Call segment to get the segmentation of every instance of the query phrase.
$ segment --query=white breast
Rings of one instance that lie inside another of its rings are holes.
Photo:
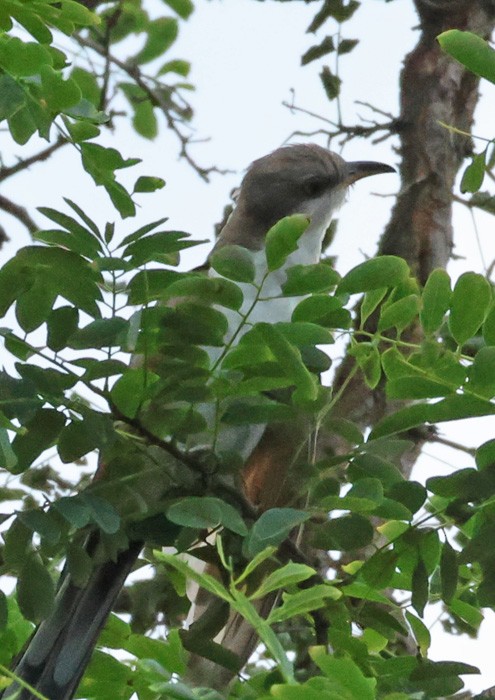
[[[237,283],[244,295],[244,300],[239,312],[223,308],[219,310],[228,318],[229,330],[226,338],[227,342],[236,334],[235,344],[255,323],[262,322],[273,323],[290,321],[295,308],[304,297],[283,297],[281,288],[287,277],[287,269],[296,265],[305,265],[317,263],[320,259],[323,239],[335,211],[343,202],[345,191],[339,189],[329,198],[328,193],[318,199],[309,200],[303,213],[310,218],[311,223],[299,240],[297,249],[290,254],[281,268],[268,274],[264,249],[254,253],[254,262],[256,270],[256,282],[258,287],[264,279],[259,299],[253,307],[258,291],[256,285]],[[264,432],[264,425],[233,426],[223,426],[217,436],[216,451],[235,451],[246,461]],[[215,424],[215,407],[211,404],[202,404],[199,408],[209,427]],[[194,437],[194,449],[208,447],[208,438],[211,442],[211,432]],[[222,352],[222,348],[206,348],[213,364],[218,360]],[[219,276],[214,270],[210,270],[210,276]]]

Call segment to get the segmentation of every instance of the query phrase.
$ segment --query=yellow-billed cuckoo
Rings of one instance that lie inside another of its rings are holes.
[[[319,260],[324,237],[333,215],[343,202],[349,185],[364,177],[394,171],[389,165],[373,162],[346,162],[338,155],[315,144],[283,147],[253,162],[242,181],[235,208],[218,238],[215,248],[235,244],[254,251],[258,280],[266,273],[266,263],[263,251],[265,234],[276,222],[286,216],[297,213],[306,215],[311,222],[299,240],[297,249],[288,258],[284,267],[270,274],[265,283],[265,300],[258,303],[250,316],[250,323],[289,321],[297,299],[281,297],[281,285],[285,280],[285,270],[292,265],[314,263]],[[54,611],[37,629],[13,671],[38,691],[52,700],[68,700],[73,697],[107,617],[142,547],[143,542],[133,542],[113,560],[98,564],[84,587],[80,588],[67,576],[60,587]],[[264,500],[259,496],[266,490],[272,468],[276,472],[281,460],[278,451],[261,439],[265,427],[258,428],[237,440],[237,448],[245,460],[244,479],[246,496],[256,503]],[[1,697],[25,700],[35,697],[14,682]],[[253,288],[246,285],[243,290],[245,296],[243,310],[249,308]],[[232,315],[228,322],[236,323]],[[94,538],[89,553],[94,549]]]

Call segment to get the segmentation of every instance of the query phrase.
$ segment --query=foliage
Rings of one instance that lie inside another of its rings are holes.
[[[0,490],[1,501],[15,505],[0,516],[5,526],[1,573],[17,577],[16,595],[0,597],[0,664],[9,665],[36,624],[54,608],[54,569],[65,555],[71,577],[83,586],[92,568],[83,541],[86,532],[98,528],[110,557],[138,536],[149,544],[141,564],[151,562],[164,578],[166,641],[149,637],[115,615],[110,618],[79,691],[83,697],[197,697],[186,685],[187,650],[202,653],[235,670],[236,661],[212,639],[225,620],[223,612],[198,629],[181,630],[181,620],[187,611],[186,580],[194,581],[248,620],[258,632],[271,668],[256,667],[230,691],[235,698],[432,698],[452,695],[464,685],[460,677],[478,670],[462,662],[428,660],[430,634],[422,619],[426,605],[439,601],[458,626],[475,632],[482,620],[481,606],[495,606],[494,551],[488,544],[495,529],[495,440],[478,446],[475,467],[428,479],[426,486],[403,478],[399,460],[411,447],[407,432],[432,423],[495,414],[495,306],[492,288],[482,275],[466,271],[453,286],[447,272],[435,269],[422,290],[402,259],[389,255],[363,262],[342,278],[326,263],[289,269],[282,296],[297,299],[291,323],[253,324],[243,302],[248,289],[261,304],[267,277],[283,265],[308,223],[298,216],[281,220],[267,235],[265,277],[256,279],[252,253],[236,246],[220,250],[210,261],[217,277],[177,271],[180,251],[198,243],[181,231],[162,229],[165,220],[155,221],[122,238],[112,225],[95,222],[71,199],[64,210],[41,209],[50,224],[0,270],[0,315],[14,311],[17,326],[1,328],[6,349],[15,360],[15,373],[0,373],[0,457],[3,470],[18,478]],[[36,40],[28,42],[2,34],[0,107],[14,138],[21,144],[37,130],[46,137],[51,124],[63,122],[64,136],[80,151],[84,168],[106,189],[122,216],[133,214],[132,196],[115,180],[115,171],[136,162],[90,141],[99,134],[102,86],[80,68],[64,79],[65,57],[51,45],[51,27],[68,34],[81,25],[97,33],[101,18],[72,1],[23,3],[12,0],[9,12]],[[272,508],[260,514],[240,497],[236,487],[242,455],[226,448],[230,428],[268,423],[308,424],[306,444],[317,431],[339,433],[348,452],[301,465],[308,497],[305,507]],[[339,397],[319,381],[329,362],[319,346],[332,343],[336,334],[347,334],[355,364],[348,381],[360,371],[371,388],[384,386],[387,397],[409,403],[376,423],[366,437],[357,425],[332,414]],[[176,19],[150,20],[138,3],[125,3],[110,30],[111,44],[136,31],[146,33],[144,46],[134,59],[138,65],[156,59],[175,39]],[[48,463],[55,452],[61,462],[81,464],[97,450],[105,476],[74,491]],[[119,85],[134,108],[134,126],[145,136],[154,135],[154,101],[141,85]],[[290,535],[299,527],[316,550],[332,553],[331,582],[291,544]],[[223,581],[197,571],[181,558],[152,548],[166,545],[222,565]],[[314,28],[330,15],[342,22],[360,3],[326,2]],[[276,591],[281,601],[264,620],[256,602]],[[415,637],[418,654],[397,653],[406,635]],[[134,186],[135,192],[152,190],[161,183],[151,178]],[[181,16],[188,15],[188,2],[167,3]],[[123,649],[131,660],[118,661],[107,650]],[[205,539],[205,529],[218,532],[214,545]],[[2,29],[9,30],[9,13],[1,12]],[[168,63],[157,74],[185,68]],[[402,594],[402,604],[388,595],[390,588]],[[363,295],[358,312],[351,311],[357,295]],[[322,628],[333,655],[319,640]]]
[[[12,304],[24,336],[3,328],[5,345],[16,358],[17,377],[2,373],[2,462],[13,474],[26,473],[53,444],[63,462],[78,460],[98,448],[109,465],[108,481],[97,482],[78,495],[58,499],[52,485],[50,500],[40,507],[34,503],[12,515],[5,538],[3,571],[18,576],[17,599],[22,615],[36,622],[53,606],[54,589],[43,563],[62,554],[74,534],[95,523],[115,546],[132,524],[162,512],[176,526],[171,539],[179,549],[188,548],[206,528],[224,527],[216,546],[232,578],[229,589],[173,556],[154,553],[156,566],[176,569],[180,577],[173,584],[182,591],[186,575],[214,593],[253,623],[282,676],[288,688],[272,691],[285,696],[296,681],[294,664],[274,633],[296,617],[310,631],[316,613],[332,619],[331,644],[344,655],[342,670],[325,655],[316,656],[323,675],[300,682],[300,693],[347,683],[363,684],[369,697],[394,690],[447,696],[463,685],[458,676],[475,670],[463,664],[444,665],[410,657],[398,666],[376,654],[411,629],[424,656],[429,643],[421,618],[427,602],[442,599],[450,613],[475,629],[480,620],[478,606],[495,604],[491,572],[495,563],[486,542],[493,529],[493,441],[478,448],[477,467],[430,479],[426,490],[418,483],[403,480],[396,461],[410,444],[396,435],[422,424],[493,413],[494,305],[490,287],[481,275],[466,273],[452,287],[445,271],[435,271],[422,291],[399,258],[385,257],[360,264],[341,279],[322,262],[305,275],[293,268],[287,294],[307,295],[296,307],[292,324],[257,324],[246,331],[237,345],[224,340],[227,324],[223,310],[240,309],[245,284],[255,285],[261,297],[264,282],[247,281],[252,267],[247,251],[242,252],[243,269],[233,267],[226,250],[213,261],[220,278],[210,279],[173,270],[178,251],[192,244],[182,232],[156,230],[163,222],[155,222],[117,242],[69,201],[73,214],[45,211],[61,228],[37,233],[39,244],[22,249],[0,272],[2,313]],[[351,336],[351,350],[371,386],[385,380],[388,396],[417,401],[380,421],[366,440],[352,424],[339,427],[350,443],[348,455],[311,465],[310,502],[305,510],[271,509],[258,517],[225,495],[225,478],[240,462],[231,454],[218,453],[215,470],[185,448],[207,426],[199,404],[207,402],[216,407],[215,431],[254,420],[290,420],[300,412],[312,423],[325,426],[334,400],[319,384],[310,358],[321,342],[331,342],[331,331],[349,329],[349,295],[364,293],[359,333],[368,339],[359,343]],[[277,550],[301,522],[305,522],[315,547],[345,554],[348,559],[330,585],[308,564],[284,563]],[[272,229],[266,254],[272,271],[282,265],[301,231],[298,217]],[[185,632],[156,645],[163,690],[178,669],[180,641],[192,648]],[[153,439],[163,452],[162,471],[175,469],[169,446],[178,445],[186,463],[175,473],[173,491],[170,472],[158,478],[141,446],[143,439]],[[283,603],[264,622],[252,603],[265,594],[284,589]],[[72,543],[67,566],[81,581],[89,574],[83,550]],[[409,593],[408,620],[400,619],[401,608],[384,594],[390,586]],[[419,315],[426,339],[417,345],[402,339],[403,333]],[[133,651],[137,673],[129,688],[156,677]],[[293,386],[289,402],[270,399],[259,392]],[[150,303],[180,293],[188,295],[174,309]],[[143,644],[127,628],[119,643],[128,650]],[[462,351],[475,338],[485,343],[473,359]],[[130,366],[125,357],[137,352],[144,356],[143,367]],[[364,553],[378,530],[382,543],[372,555]],[[365,320],[378,311],[377,332],[366,331]],[[184,321],[197,313],[207,320],[191,329]],[[352,621],[366,630],[361,639],[351,637]],[[129,674],[122,669],[112,682],[129,684]],[[206,472],[208,497],[197,498]],[[87,673],[101,675],[98,655]],[[218,348],[212,359],[204,350],[205,344]],[[152,496],[145,489],[151,475],[155,482]],[[238,328],[245,326],[250,317],[239,314]],[[464,301],[475,298],[477,314]],[[344,477],[339,469],[342,462],[350,463]],[[62,266],[72,274],[57,275]],[[11,643],[14,653],[22,639]],[[28,303],[34,293],[39,303]],[[331,300],[329,312],[322,301]]]
[[[163,62],[163,55],[171,49],[178,34],[179,20],[186,20],[192,10],[189,0],[168,3],[175,16],[151,18],[141,2],[128,1],[107,5],[100,11],[92,11],[76,0],[64,0],[58,4],[51,0],[10,1],[4,4],[0,13],[0,122],[6,124],[15,143],[24,145],[36,134],[48,140],[55,129],[58,136],[57,146],[70,144],[80,156],[82,166],[98,186],[103,186],[122,217],[135,215],[134,193],[151,192],[164,186],[160,178],[138,178],[131,193],[118,181],[116,172],[140,162],[140,158],[124,158],[118,151],[95,142],[104,127],[114,127],[125,100],[132,111],[132,125],[140,136],[153,140],[159,133],[158,115],[161,111],[186,150],[188,137],[180,126],[191,118],[192,112],[182,94],[193,87],[181,80],[189,74],[189,63],[175,59]],[[144,42],[141,50],[124,61],[118,58],[119,43],[134,34]],[[175,74],[182,79],[175,84],[170,76]],[[26,30],[18,36],[16,30],[20,27]],[[78,53],[75,59],[71,55],[75,49]],[[204,177],[208,170],[200,170]]]

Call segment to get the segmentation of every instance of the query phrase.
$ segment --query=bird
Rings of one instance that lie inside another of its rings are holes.
[[[253,285],[239,283],[244,295],[241,314],[251,309],[249,327],[256,323],[289,322],[299,298],[282,297],[281,289],[291,266],[317,263],[320,259],[325,235],[334,216],[344,202],[350,185],[365,177],[394,172],[394,168],[383,163],[371,161],[346,162],[340,155],[316,144],[296,144],[282,147],[254,161],[244,175],[236,199],[236,203],[213,248],[212,255],[227,246],[239,246],[250,251],[255,268],[257,281],[264,279],[264,298],[253,307]],[[112,558],[102,561],[99,532],[90,533],[86,548],[87,554],[100,557],[87,582],[81,586],[67,574],[62,574],[54,610],[38,627],[12,669],[17,676],[51,700],[70,700],[74,695],[108,616],[143,546],[143,540],[131,538],[126,547]],[[268,425],[255,425],[240,434],[231,425],[224,429],[223,448],[233,443],[241,456],[245,497],[255,506],[272,507],[274,490],[278,492],[281,478],[280,471],[287,462],[287,445],[278,444]],[[266,233],[283,218],[296,214],[307,217],[308,225],[282,267],[268,273],[264,246]],[[30,700],[36,696],[15,681],[0,696],[4,699]],[[234,336],[233,328],[239,318],[238,312],[222,309],[228,320],[227,338],[238,342],[247,327]],[[194,449],[205,449],[200,437],[195,444],[184,446],[185,454],[194,454]],[[218,356],[218,348],[209,349],[212,363]],[[202,408],[207,424],[209,419],[208,406]],[[219,276],[215,269],[209,269],[209,277]]]

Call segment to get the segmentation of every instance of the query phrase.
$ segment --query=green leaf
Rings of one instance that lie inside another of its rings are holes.
[[[487,42],[477,35],[470,32],[451,29],[440,34],[437,39],[442,49],[472,72],[481,77],[485,78],[491,82],[495,83],[495,51],[491,48]]]
[[[130,196],[123,186],[116,182],[114,170],[129,167],[139,163],[139,159],[130,159],[124,160],[121,155],[116,149],[110,148],[105,148],[97,144],[89,143],[84,142],[80,145],[83,167],[92,177],[96,184],[104,186],[114,205],[123,218],[135,215],[135,206]]]
[[[477,468],[481,470],[495,465],[495,439],[491,439],[481,445],[477,448],[475,457]]]
[[[271,273],[283,266],[290,254],[297,250],[299,240],[309,226],[310,220],[305,216],[300,214],[296,214],[282,219],[273,226],[267,233],[265,239],[265,252],[268,269]]]
[[[66,126],[69,132],[71,139],[76,143],[78,143],[95,138],[100,135],[100,129],[93,124],[84,121],[72,122],[66,119]]]
[[[26,95],[22,87],[10,76],[6,74],[0,74],[0,121],[13,117],[24,105],[26,101]]]
[[[328,678],[332,680],[331,689],[331,693],[328,697],[345,700],[357,699],[362,700],[375,700],[376,678],[366,678],[359,667],[352,659],[343,657],[338,657],[328,654],[325,648],[321,646],[315,646],[310,651],[310,656],[316,664]],[[314,698],[318,697],[323,698],[327,697],[325,694],[317,695],[315,693]]]
[[[9,440],[9,436],[7,430],[0,426],[0,463],[3,468],[13,473],[16,473],[17,457],[13,450]]]
[[[82,209],[74,202],[71,199],[64,197],[64,200],[75,212],[84,222],[88,228],[90,230],[94,233],[97,238],[102,239],[101,233],[96,225]]]
[[[286,508],[273,508],[263,513],[254,524],[252,529],[245,541],[244,545],[247,556],[252,557],[272,545],[279,545],[290,533],[293,529],[307,520],[310,516],[308,512]]]
[[[424,609],[428,601],[429,589],[428,573],[425,564],[420,557],[415,567],[412,576],[412,588],[411,603],[414,608],[420,617],[423,617]]]
[[[75,585],[82,588],[87,584],[93,570],[94,563],[90,555],[84,547],[75,543],[71,543],[68,548],[67,551],[66,565],[71,578]]]
[[[132,305],[146,305],[150,302],[162,298],[164,292],[169,285],[181,278],[182,274],[173,270],[153,269],[148,270],[140,270],[130,281],[128,287],[129,292],[128,303]]]
[[[65,423],[65,418],[63,414],[53,409],[45,408],[47,409],[39,409],[33,417],[25,425],[26,432],[18,434],[14,439],[12,444],[12,448],[17,458],[17,463],[14,468],[14,473],[20,473],[29,467],[43,452],[54,444]]]
[[[472,272],[466,272],[460,276],[454,288],[449,321],[450,330],[457,343],[461,346],[475,334],[483,323],[492,299],[492,293],[490,284],[482,275]]]
[[[25,618],[34,622],[39,623],[51,613],[54,607],[55,595],[55,587],[50,575],[46,569],[42,564],[38,556],[31,554],[22,567],[17,583],[17,600],[21,611]]]
[[[409,623],[419,648],[423,656],[426,656],[431,644],[431,635],[425,624],[418,618],[409,611],[406,610],[405,614],[407,622]]]
[[[255,281],[256,271],[252,252],[245,248],[237,245],[223,246],[213,251],[209,259],[210,266],[219,274],[227,279],[237,282],[251,283]]]
[[[328,66],[324,66],[322,70],[319,75],[325,92],[327,97],[330,101],[334,100],[340,93],[340,89],[342,81],[341,78],[333,73]]]
[[[435,403],[409,406],[394,413],[380,420],[374,427],[371,433],[372,439],[398,432],[401,432],[425,423],[433,423],[494,414],[495,408],[490,402],[467,395],[453,395]]]
[[[111,425],[111,422],[108,416],[88,411],[83,420],[72,420],[61,432],[57,447],[60,458],[64,463],[68,463],[76,461],[90,452],[104,445]]]
[[[355,357],[358,365],[365,377],[366,382],[370,388],[375,389],[381,378],[381,367],[380,354],[376,344],[369,342],[360,342],[353,345],[349,348],[349,354]]]
[[[224,314],[214,308],[188,301],[179,304],[173,308],[160,309],[161,315],[159,326],[164,338],[168,344],[175,345],[184,344],[188,346],[192,344],[220,347],[224,345],[224,336],[228,329],[228,321]]]
[[[143,137],[152,140],[158,135],[158,121],[154,109],[154,105],[147,99],[133,104],[134,108],[134,113],[132,123],[137,133]],[[161,178],[142,178],[139,179],[134,188],[134,192],[151,192],[162,188],[165,183]]]
[[[450,287],[450,278],[445,270],[439,269],[433,271],[428,278],[421,298],[423,303],[420,315],[421,322],[423,326],[425,333],[433,333],[439,329],[449,308],[452,293]]]
[[[304,615],[319,609],[325,606],[328,599],[334,601],[339,599],[342,595],[338,589],[328,584],[318,584],[291,594],[283,594],[282,599],[282,604],[272,610],[268,618],[269,625],[291,619],[299,615]]]
[[[83,501],[79,495],[69,497],[63,497],[54,501],[54,502],[52,507],[56,510],[73,526],[78,529],[85,527],[91,520],[91,510],[87,504]]]
[[[97,319],[86,326],[75,331],[68,340],[68,346],[79,350],[84,349],[110,347],[121,347],[125,344],[127,333],[129,329],[129,321],[120,317],[114,317],[106,319]]]
[[[361,328],[363,328],[367,320],[375,310],[376,310],[388,291],[387,286],[369,291],[365,294],[360,308],[361,322]]]
[[[349,510],[355,512],[364,512],[374,510],[383,500],[383,487],[380,479],[368,478],[360,478],[343,497],[337,495],[324,497],[320,500],[320,505],[329,510],[337,509],[342,510]]]
[[[132,418],[136,417],[139,409],[145,397],[147,386],[155,381],[159,378],[141,368],[128,370],[116,383],[111,390],[111,398],[118,410],[125,416]]]
[[[144,237],[139,237],[135,240],[130,242],[122,253],[122,257],[126,257],[130,256],[132,264],[136,267],[148,262],[153,261],[168,264],[170,254],[175,253],[200,244],[205,241],[189,241],[190,235],[180,231],[164,231]]]
[[[330,328],[349,328],[351,319],[350,312],[342,307],[347,301],[343,297],[331,296],[324,294],[315,294],[304,299],[297,305],[292,314],[292,321],[312,322]]]
[[[406,262],[403,258],[385,255],[370,259],[350,270],[343,278],[339,284],[337,289],[337,293],[345,292],[351,294],[360,293],[382,288],[386,285],[388,287],[394,287],[405,281],[409,276],[409,268]]]
[[[320,525],[315,526],[312,541],[312,545],[320,549],[328,550],[351,551],[368,545],[373,540],[373,528],[369,520],[363,516],[356,514],[351,514],[341,517],[334,518]]]
[[[58,352],[67,346],[68,339],[77,329],[79,316],[77,308],[70,306],[63,306],[52,310],[48,316],[46,321],[47,327],[47,344],[49,348],[55,352]]]
[[[171,673],[177,673],[181,675],[186,672],[185,654],[177,630],[172,630],[167,636],[167,643],[160,639],[152,639],[139,634],[133,634],[122,644],[123,648],[137,657],[141,659],[151,659],[157,662]],[[174,697],[171,693],[170,697]]]
[[[6,628],[9,621],[7,597],[3,591],[0,591],[0,633]]]
[[[187,19],[192,13],[194,9],[194,5],[192,0],[164,0],[165,3],[172,9],[183,19]]]
[[[147,38],[144,46],[138,54],[133,59],[138,65],[143,64],[151,61],[165,53],[176,40],[178,33],[178,24],[176,19],[165,17],[161,17],[150,22],[147,28]]]
[[[417,512],[423,505],[427,497],[427,492],[423,485],[415,481],[401,481],[393,483],[386,493],[387,497],[394,500],[403,505],[413,514]]]
[[[495,396],[495,346],[481,347],[476,354],[469,373],[469,389],[478,395],[488,398]]]
[[[64,19],[68,19],[72,22],[77,25],[90,27],[93,26],[98,26],[101,22],[101,18],[93,12],[75,0],[61,0],[61,15]]]
[[[288,587],[306,580],[312,576],[316,575],[316,571],[312,568],[304,564],[290,562],[281,568],[269,574],[262,582],[258,589],[250,596],[250,600],[256,600],[262,598],[269,593],[273,591]]]
[[[157,74],[157,76],[160,76],[170,72],[173,72],[184,77],[188,76],[190,72],[191,66],[190,62],[183,60],[173,60],[165,63],[160,69]]]
[[[483,621],[484,617],[479,608],[469,604],[459,599],[453,599],[449,605],[449,609],[475,630],[477,630]]]
[[[64,80],[60,72],[56,71],[50,66],[45,64],[41,66],[39,72],[41,79],[43,94],[43,99],[47,101],[48,106],[52,111],[57,113],[62,112],[75,105],[81,100],[81,92],[75,81],[70,78],[68,80]]]
[[[287,278],[282,286],[283,296],[293,296],[309,294],[326,291],[334,287],[339,281],[340,277],[337,272],[328,265],[323,263],[303,265],[296,265],[288,269],[286,274]]]
[[[101,292],[97,285],[101,280],[101,276],[92,269],[89,263],[78,255],[68,250],[38,246],[28,246],[19,250],[15,256],[6,263],[0,271],[0,314],[4,314],[15,299],[20,297],[22,311],[30,325],[42,322],[49,314],[46,301],[50,297],[60,295],[79,308],[94,317],[98,317],[100,313],[97,303],[101,298]],[[34,287],[37,294],[33,299],[29,292]]]
[[[28,102],[25,106],[21,107],[15,114],[8,118],[8,127],[12,137],[16,143],[23,145],[27,143],[31,137],[37,130],[42,137],[48,138],[48,132],[51,125],[51,119],[44,115],[34,114],[33,103]]]
[[[187,527],[203,529],[216,527],[221,524],[228,529],[242,536],[247,535],[247,529],[244,522],[234,507],[218,498],[205,496],[203,497],[189,497],[181,499],[167,508],[166,514],[168,519],[177,524]]]
[[[430,678],[441,678],[454,675],[479,674],[480,672],[478,668],[466,663],[455,661],[440,661],[436,662],[424,659],[413,671],[410,676],[410,680],[415,680]]]
[[[81,499],[88,508],[92,519],[99,528],[106,534],[114,534],[119,531],[120,523],[120,516],[111,504],[102,498],[87,491],[79,495]]]
[[[440,573],[442,598],[447,604],[451,602],[456,592],[458,579],[458,568],[457,555],[455,551],[447,541],[443,542],[440,564]]]
[[[314,60],[316,60],[334,51],[335,47],[333,39],[331,36],[326,36],[320,44],[312,47],[305,52],[301,59],[301,65],[306,65]]]
[[[495,305],[490,309],[483,325],[483,337],[487,345],[495,345]]]
[[[75,219],[68,215],[48,207],[38,207],[38,211],[48,218],[66,229],[73,236],[68,236],[63,243],[64,247],[67,247],[75,252],[93,259],[102,253],[102,247],[99,240],[99,236],[95,235],[94,231],[90,231],[83,226]],[[36,236],[43,234],[43,232],[38,232]],[[72,242],[72,246],[66,244]]]
[[[313,401],[317,398],[318,392],[318,387],[313,376],[307,369],[302,361],[300,353],[284,336],[277,327],[267,323],[260,323],[255,327],[274,355],[284,373],[294,381],[296,388],[292,396],[294,403],[300,402]]]
[[[385,488],[389,488],[397,483],[401,483],[405,480],[398,468],[391,462],[378,455],[365,453],[359,455],[353,459],[349,466],[349,477],[352,481],[362,478],[372,477],[379,479],[383,484]],[[365,446],[366,447],[371,447],[371,442]]]
[[[40,69],[43,64],[51,65],[53,61],[50,51],[43,45],[33,42],[25,42],[16,37],[11,36],[9,37],[4,37],[5,41],[0,41],[0,63],[7,74],[18,77],[27,77],[39,73]]]
[[[60,539],[61,533],[59,525],[55,517],[51,513],[38,509],[32,509],[19,513],[19,520],[30,529],[39,534],[41,538],[49,544],[56,544]]]
[[[382,306],[378,326],[378,330],[382,331],[392,327],[396,328],[399,334],[410,325],[419,312],[419,296],[412,294],[398,300],[398,301]]]
[[[482,186],[486,169],[485,161],[486,157],[486,151],[481,152],[483,153],[473,155],[471,164],[464,170],[460,186],[461,192],[464,193],[468,192],[473,193],[477,192]]]
[[[346,39],[342,39],[337,47],[337,51],[339,55],[343,55],[348,53],[352,51],[359,42],[359,40]]]
[[[195,297],[202,303],[211,304],[217,304],[235,310],[239,310],[243,302],[243,295],[241,289],[234,283],[226,279],[217,277],[193,276],[184,276],[167,287],[163,295],[164,300],[170,299],[176,297]]]
[[[288,405],[267,401],[263,403],[254,404],[250,402],[235,401],[230,404],[221,417],[221,422],[231,425],[238,425],[251,424],[253,425],[287,421],[294,417],[293,409]]]
[[[391,582],[395,572],[398,558],[398,554],[392,550],[381,550],[376,553],[366,561],[359,571],[359,576],[362,576],[365,582],[374,588],[379,589],[384,589],[388,587]]]
[[[95,74],[84,69],[76,65],[71,72],[71,77],[77,84],[81,92],[83,98],[85,98],[91,102],[97,107],[100,101],[101,91]]]
[[[41,367],[37,365],[24,363],[16,363],[16,368],[20,375],[24,378],[30,379],[36,386],[38,392],[48,397],[59,396],[69,389],[73,387],[77,381],[77,376],[74,374],[61,372],[48,367]]]
[[[138,193],[153,192],[161,189],[165,186],[166,182],[162,178],[149,176],[140,176],[137,180],[134,186],[133,192]]]
[[[333,336],[330,331],[319,325],[308,322],[303,322],[293,321],[289,323],[283,322],[279,322],[274,325],[292,345],[302,349],[308,346],[331,344],[334,342]]]
[[[184,575],[187,580],[191,580],[196,582],[203,588],[209,592],[232,605],[232,599],[230,594],[218,580],[213,576],[207,573],[201,573],[197,571],[176,555],[168,554],[159,550],[155,550],[153,554],[158,561],[163,562],[177,570]]]

